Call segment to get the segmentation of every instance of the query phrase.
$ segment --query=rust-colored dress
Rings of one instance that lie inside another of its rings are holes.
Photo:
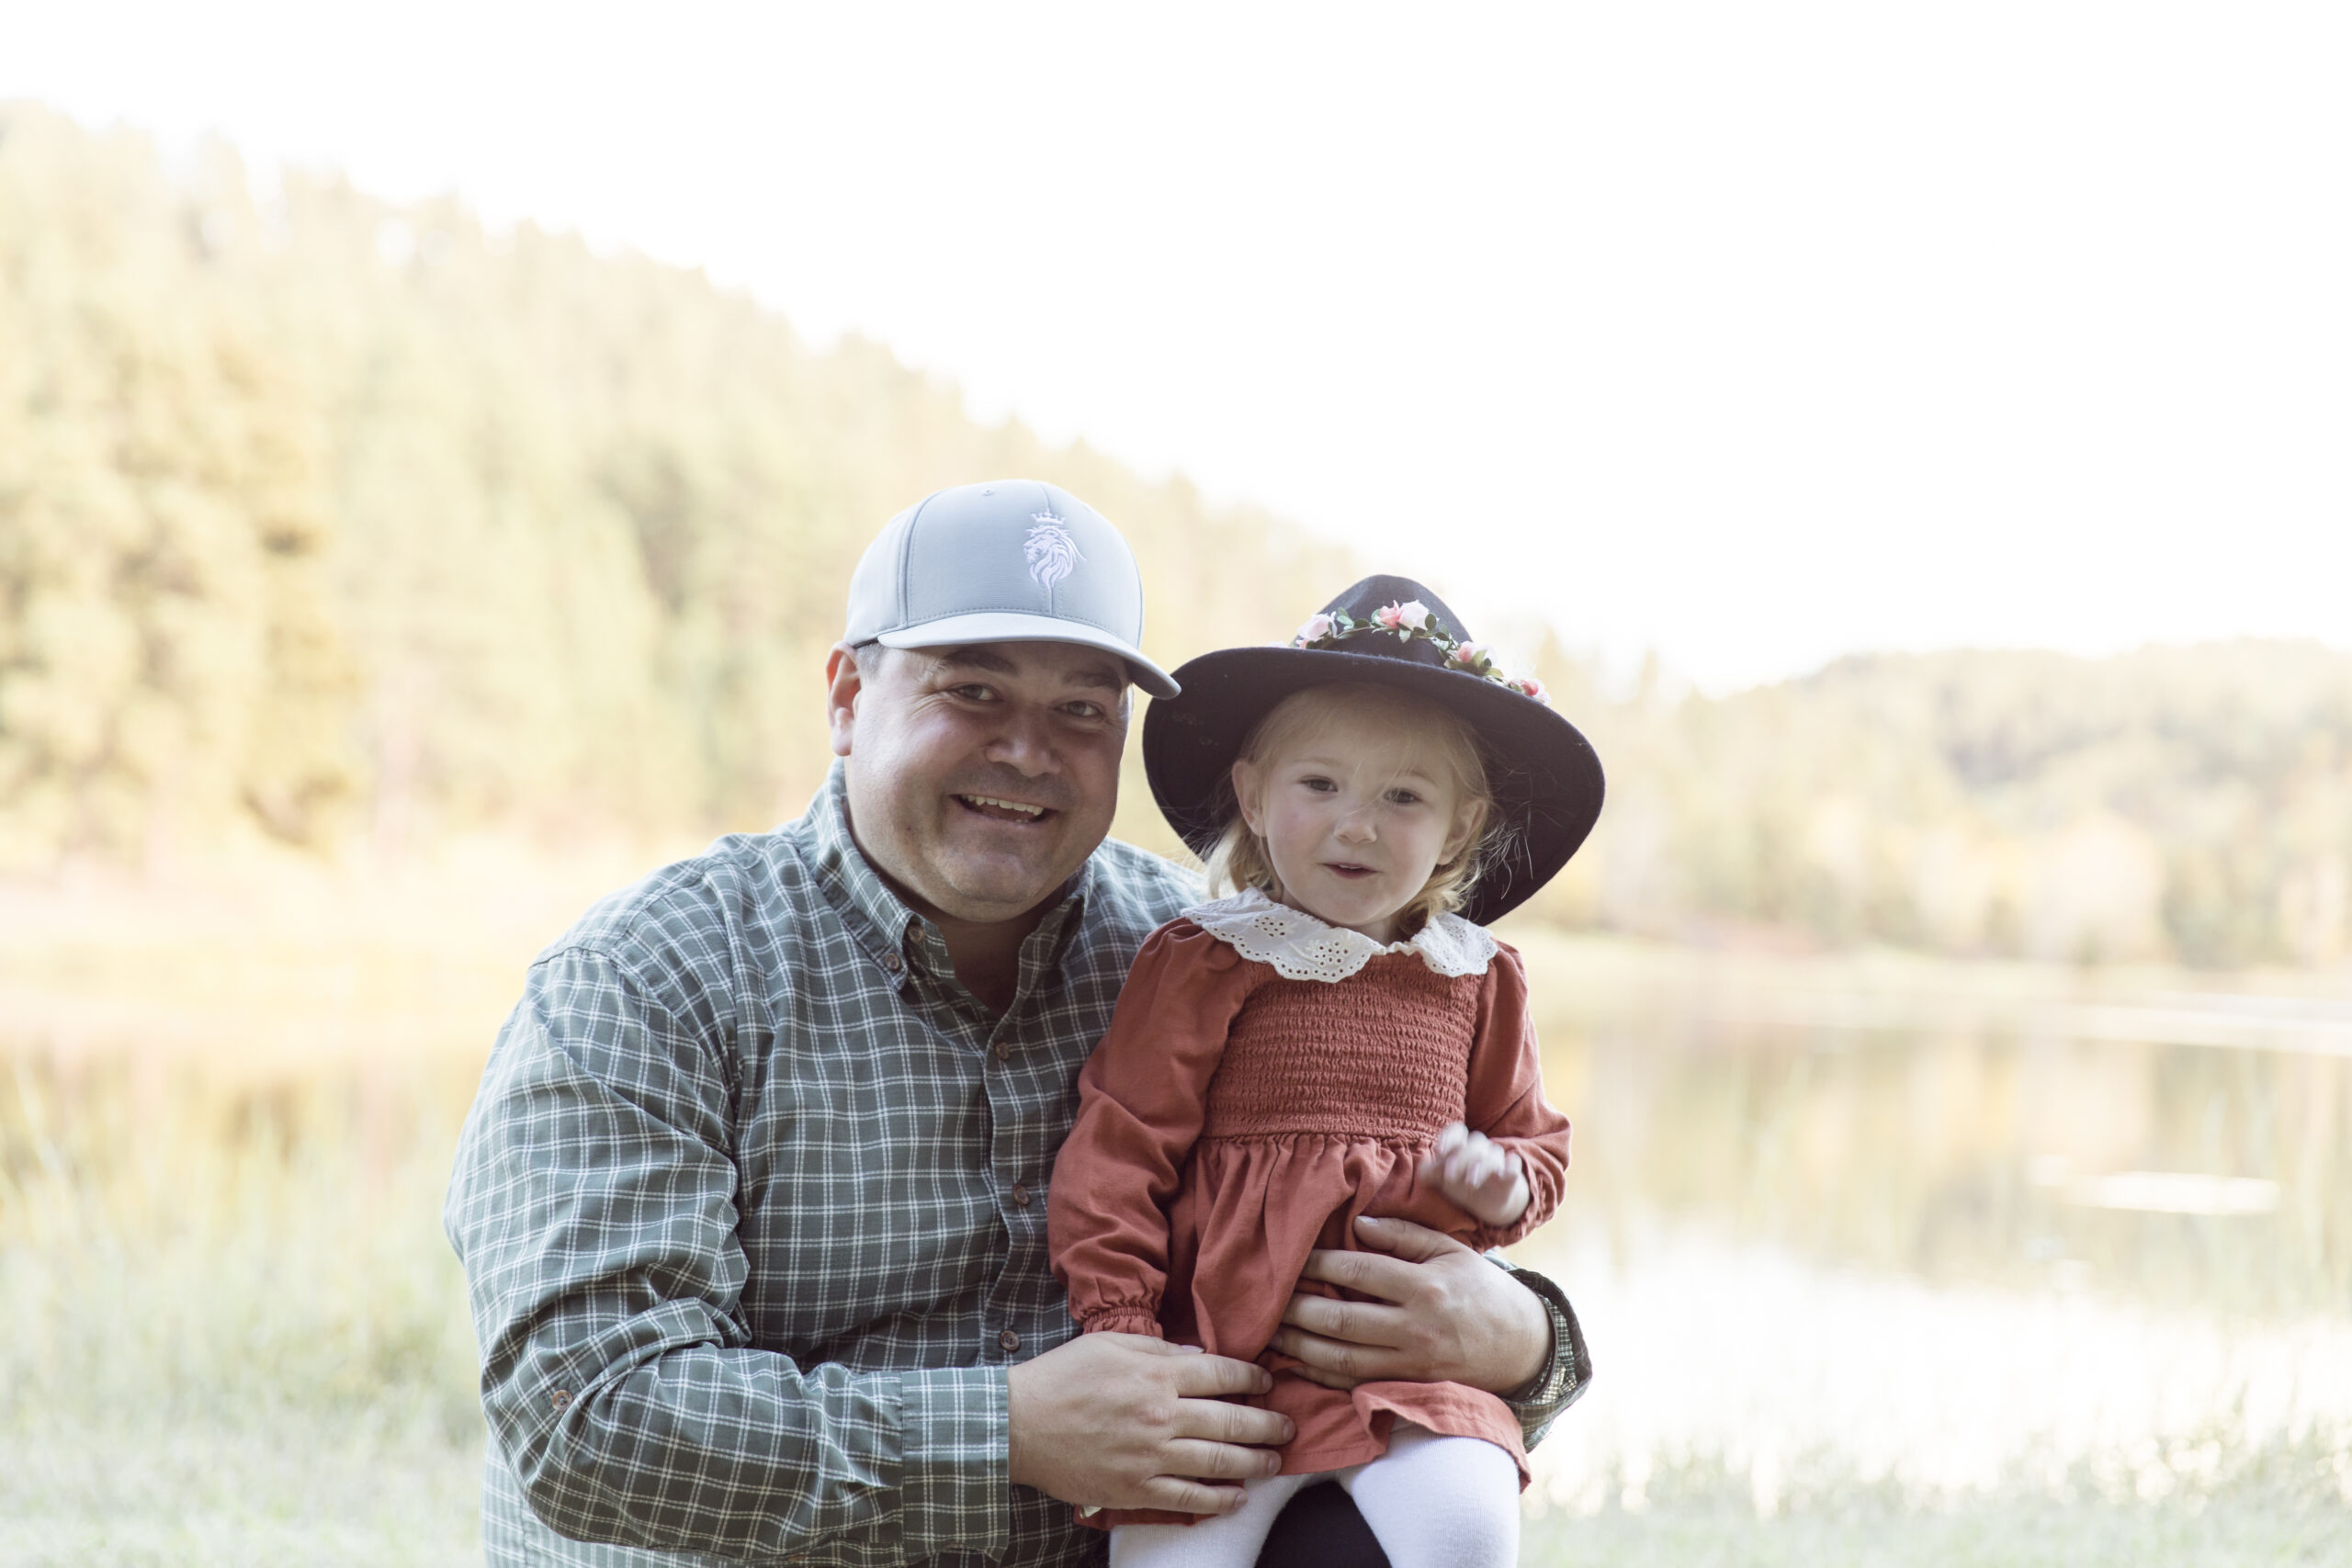
[[[1555,1212],[1569,1155],[1569,1123],[1544,1100],[1518,953],[1458,918],[1419,947],[1376,953],[1341,978],[1295,978],[1216,936],[1190,916],[1230,931],[1236,908],[1265,907],[1294,922],[1314,920],[1247,894],[1197,908],[1152,933],[1134,962],[1111,1028],[1080,1076],[1080,1110],[1049,1185],[1052,1261],[1082,1330],[1143,1333],[1269,1366],[1276,1382],[1261,1404],[1292,1417],[1298,1434],[1283,1453],[1285,1474],[1339,1470],[1380,1456],[1393,1418],[1497,1443],[1527,1470],[1520,1424],[1498,1396],[1453,1382],[1373,1382],[1343,1393],[1305,1380],[1269,1345],[1311,1249],[1360,1249],[1352,1221],[1364,1214],[1407,1218],[1481,1248],[1518,1240]],[[1528,1211],[1510,1227],[1484,1226],[1418,1178],[1417,1168],[1442,1126],[1459,1120],[1520,1155],[1532,1194]],[[1103,1524],[1185,1517],[1125,1512],[1096,1517]]]

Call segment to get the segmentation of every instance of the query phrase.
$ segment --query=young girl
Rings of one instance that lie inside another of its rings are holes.
[[[1518,1421],[1498,1397],[1461,1384],[1373,1382],[1342,1393],[1309,1381],[1270,1346],[1289,1296],[1313,1248],[1355,1248],[1359,1215],[1401,1216],[1483,1248],[1517,1240],[1553,1213],[1568,1156],[1568,1124],[1544,1099],[1520,959],[1481,928],[1535,892],[1580,844],[1600,808],[1602,773],[1590,748],[1531,681],[1507,680],[1437,599],[1407,579],[1360,582],[1305,625],[1288,647],[1221,649],[1183,666],[1181,696],[1154,703],[1144,728],[1147,767],[1162,812],[1210,865],[1211,892],[1234,889],[1153,932],[1135,961],[1112,1026],[1080,1077],[1080,1110],[1048,1190],[1052,1258],[1082,1329],[1148,1334],[1268,1366],[1276,1381],[1262,1403],[1296,1423],[1281,1475],[1248,1483],[1245,1504],[1230,1516],[1111,1513],[1113,1565],[1252,1564],[1275,1515],[1300,1488],[1330,1475],[1347,1487],[1396,1568],[1512,1562],[1525,1460]]]

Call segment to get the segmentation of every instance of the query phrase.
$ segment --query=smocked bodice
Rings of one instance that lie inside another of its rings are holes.
[[[1463,1120],[1470,1049],[1476,1032],[1480,976],[1441,976],[1411,953],[1374,958],[1363,984],[1271,978],[1252,990],[1233,1021],[1220,1063],[1209,1085],[1202,1137],[1226,1139],[1309,1134],[1389,1144],[1427,1145],[1447,1122]]]

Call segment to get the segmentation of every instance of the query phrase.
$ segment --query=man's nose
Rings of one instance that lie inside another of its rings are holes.
[[[998,731],[985,750],[987,761],[1004,763],[1032,777],[1058,770],[1058,758],[1053,748],[1046,715],[1025,705],[1008,705]]]

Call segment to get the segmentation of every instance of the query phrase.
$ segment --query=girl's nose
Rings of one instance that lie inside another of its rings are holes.
[[[1354,842],[1371,842],[1376,839],[1376,829],[1373,814],[1369,809],[1359,807],[1347,811],[1342,817],[1336,829],[1339,838]]]

